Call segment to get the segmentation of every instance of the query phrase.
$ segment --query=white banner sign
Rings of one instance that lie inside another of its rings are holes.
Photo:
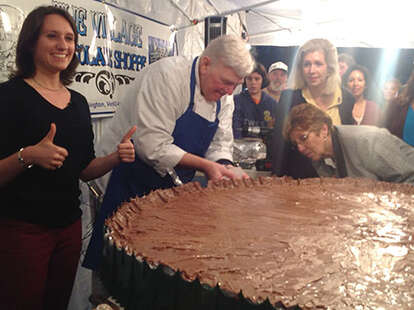
[[[0,4],[0,57],[1,81],[7,80],[8,72],[14,65],[16,42],[20,28],[25,16],[34,8],[41,5],[53,5],[66,9],[74,18],[79,35],[79,41],[76,55],[80,61],[74,81],[69,87],[78,91],[86,97],[89,103],[92,117],[102,117],[112,115],[118,106],[129,97],[136,95],[133,83],[137,75],[144,67],[161,58],[173,54],[173,45],[174,37],[168,26],[131,12],[128,10],[98,1],[90,0],[51,1],[3,0]]]

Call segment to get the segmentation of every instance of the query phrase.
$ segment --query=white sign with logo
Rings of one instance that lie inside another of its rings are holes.
[[[133,83],[137,75],[145,67],[159,59],[173,54],[174,35],[168,26],[114,5],[92,0],[53,1],[7,0],[0,4],[0,53],[1,81],[7,80],[8,74],[14,65],[16,43],[19,31],[25,17],[34,8],[41,5],[54,5],[67,10],[74,19],[79,36],[79,40],[76,53],[80,63],[73,82],[69,87],[82,93],[87,99],[89,103],[92,117],[103,117],[112,115],[118,106],[125,100],[136,95]]]

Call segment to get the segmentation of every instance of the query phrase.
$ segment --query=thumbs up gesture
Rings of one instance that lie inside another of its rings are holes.
[[[39,143],[34,146],[33,151],[33,163],[46,169],[54,170],[61,167],[64,161],[68,155],[68,151],[64,148],[58,146],[54,144],[54,139],[56,132],[56,125],[53,123],[51,123],[49,132],[44,137]]]
[[[118,155],[119,159],[123,162],[133,162],[135,159],[135,151],[134,146],[131,140],[132,135],[134,134],[137,128],[136,126],[133,126],[124,136],[121,141],[117,148]]]

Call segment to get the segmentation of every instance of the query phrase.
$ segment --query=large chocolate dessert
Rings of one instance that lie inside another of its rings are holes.
[[[298,305],[302,309],[382,309],[391,310],[414,309],[414,187],[406,184],[394,184],[358,179],[321,179],[295,180],[268,177],[235,182],[210,183],[206,189],[194,183],[166,190],[158,190],[143,198],[137,198],[123,204],[106,223],[105,268],[108,282],[114,285],[114,292],[124,304],[137,304],[137,294],[144,299],[151,295],[146,306],[142,305],[139,309],[151,309],[154,300],[164,300],[165,307],[157,305],[156,309],[246,309],[257,309],[276,309]],[[228,306],[220,306],[219,300],[223,302]]]

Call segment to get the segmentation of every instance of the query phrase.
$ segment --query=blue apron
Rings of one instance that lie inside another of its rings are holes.
[[[102,204],[95,222],[92,236],[84,259],[83,266],[92,269],[98,269],[101,260],[103,245],[103,228],[105,219],[111,215],[123,201],[128,201],[132,197],[145,195],[154,190],[173,187],[174,183],[169,175],[162,177],[150,166],[137,157],[133,163],[122,163],[113,169],[107,187]],[[181,117],[177,120],[172,136],[175,139],[173,143],[185,151],[203,158],[217,130],[219,122],[218,117],[221,106],[221,102],[217,100],[216,113],[216,118],[214,122],[210,122],[194,112],[194,97],[196,81],[196,64],[197,58],[195,58],[192,64],[190,86],[190,102],[188,108]],[[191,168],[177,168],[176,171],[182,182],[186,183],[192,180],[195,174],[195,170]]]

